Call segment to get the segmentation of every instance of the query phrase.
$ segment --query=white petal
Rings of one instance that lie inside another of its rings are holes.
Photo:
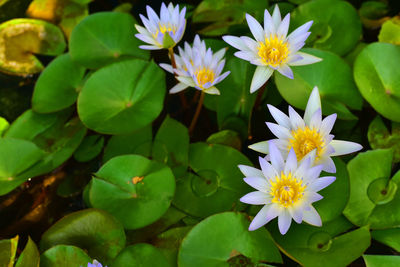
[[[273,72],[273,69],[263,66],[257,66],[256,70],[253,76],[250,88],[250,93],[252,93],[256,91],[263,85],[264,85],[271,76]]]
[[[314,21],[310,21],[306,23],[299,27],[295,30],[288,36],[288,40],[290,40],[296,38],[296,37],[305,33],[309,30],[313,22]]]
[[[291,216],[294,220],[296,223],[300,224],[302,222],[303,216],[303,209],[301,208],[296,208],[292,207],[288,209],[289,212]]]
[[[150,6],[146,5],[147,16],[150,22],[151,22],[157,25],[160,21],[158,16],[155,12]]]
[[[301,60],[298,60],[294,62],[289,63],[289,65],[294,66],[306,65],[316,63],[322,61],[322,59],[309,54],[307,54],[302,52],[298,52],[295,54],[298,54],[303,57],[302,58]]]
[[[305,177],[307,182],[314,182],[319,176],[323,168],[323,165],[319,165],[312,167],[307,170],[304,176]]]
[[[319,128],[320,130],[322,117],[321,109],[317,109],[317,111],[315,111],[311,118],[310,123],[309,125],[311,129],[315,128],[318,132]]]
[[[247,147],[253,150],[264,154],[268,154],[268,141],[262,141],[257,143],[256,143],[249,146]]]
[[[247,51],[249,50],[245,43],[239,37],[233,36],[223,36],[222,38],[225,42],[239,50]]]
[[[250,166],[242,165],[238,165],[239,168],[242,173],[247,177],[263,177],[263,175],[262,171],[256,168]]]
[[[280,125],[274,123],[266,122],[267,127],[268,127],[273,134],[280,139],[291,139],[292,137],[292,136],[289,130],[286,128]]]
[[[195,84],[192,78],[191,77],[187,77],[179,76],[177,77],[176,77],[179,81],[191,87],[195,87]]]
[[[247,204],[256,205],[264,205],[270,203],[270,198],[268,195],[268,194],[258,191],[254,191],[247,194],[241,198],[240,197],[240,201]]]
[[[284,161],[280,151],[278,149],[273,141],[270,141],[269,144],[269,148],[270,152],[269,156],[270,156],[271,163],[275,170],[279,173],[284,170]]]
[[[312,32],[306,32],[303,34],[299,35],[295,38],[289,39],[288,41],[289,45],[289,49],[292,54],[298,52],[305,44],[306,39],[308,38],[311,33]]]
[[[254,51],[252,52],[258,51],[258,46],[259,46],[257,42],[251,38],[246,36],[241,36],[243,37],[240,37],[246,45],[247,46],[249,50]]]
[[[140,34],[146,35],[150,37],[152,37],[152,36],[147,29],[139,25],[135,24],[135,27]]]
[[[288,230],[289,229],[291,224],[291,220],[292,218],[287,210],[283,210],[285,211],[281,213],[278,218],[278,224],[279,230],[282,235],[286,234]]]
[[[279,38],[285,39],[288,31],[290,20],[290,14],[287,14],[282,21],[279,26],[277,30],[277,35],[281,37]]]
[[[336,177],[331,176],[327,176],[325,177],[321,177],[315,180],[312,184],[308,186],[309,190],[311,190],[315,192],[317,192],[323,189],[328,186],[336,180]]]
[[[353,142],[338,140],[332,140],[331,143],[330,143],[335,150],[335,152],[330,156],[337,156],[352,153],[361,150],[363,147],[359,144]]]
[[[314,207],[310,206],[310,209],[308,209],[304,210],[303,215],[303,221],[304,221],[311,225],[316,226],[322,226],[322,222],[320,217],[318,213],[315,209]]]
[[[226,78],[230,73],[230,71],[228,71],[219,76],[215,79],[214,84],[216,84],[220,82]]]
[[[276,4],[272,15],[272,19],[274,24],[275,29],[278,29],[279,25],[281,22],[281,16],[279,8],[277,4]]]
[[[238,51],[234,53],[235,56],[239,58],[244,60],[249,61],[256,59],[256,58],[253,52],[247,51]]]
[[[140,49],[149,50],[157,50],[162,49],[164,48],[152,45],[140,45],[139,47]]]
[[[299,166],[296,171],[294,176],[297,177],[302,178],[300,177],[305,177],[307,172],[310,167],[311,163],[311,159],[312,158],[308,157],[304,159],[299,163]]]
[[[291,127],[290,121],[288,116],[278,109],[273,106],[269,104],[267,104],[267,106],[272,116],[278,124],[290,129]]]
[[[282,65],[277,69],[279,73],[280,73],[285,76],[291,79],[293,79],[294,75],[293,77],[293,72],[290,67],[286,64],[285,64],[283,65]]]
[[[173,73],[174,73],[173,68],[170,64],[162,63],[160,63],[159,66],[168,72]]]
[[[251,32],[252,32],[253,35],[258,42],[264,42],[265,38],[265,34],[263,29],[262,27],[256,19],[250,15],[246,13],[246,19]]]
[[[270,187],[270,186],[266,179],[262,176],[260,177],[248,177],[244,178],[244,181],[249,185],[255,189],[262,192],[267,193],[267,192]]]
[[[268,223],[270,221],[279,215],[280,211],[279,207],[275,205],[267,205],[262,208],[254,218],[249,227],[249,230],[252,231],[257,229]]]
[[[174,94],[180,92],[188,87],[188,85],[183,83],[180,83],[176,84],[173,88],[172,87],[169,91],[170,94]]]
[[[286,162],[284,171],[286,175],[287,174],[290,172],[290,173],[294,173],[296,171],[297,167],[297,160],[295,152],[292,147],[292,149],[290,149]]]
[[[309,97],[305,111],[304,118],[305,123],[308,125],[310,124],[311,118],[314,113],[319,109],[321,109],[321,104],[320,97],[318,89],[319,88],[315,86],[311,93]]]
[[[211,94],[214,95],[220,95],[220,91],[215,87],[213,86],[206,89],[203,89],[205,93]]]
[[[309,191],[304,193],[304,198],[306,198],[309,203],[313,203],[318,201],[324,198],[319,194],[315,192]]]
[[[267,179],[271,179],[278,175],[277,174],[276,169],[265,159],[261,157],[259,157],[259,163],[264,177],[266,177]]]
[[[304,128],[305,126],[304,120],[301,117],[291,106],[288,107],[289,113],[289,117],[291,124],[291,129],[296,130],[299,128]]]
[[[265,9],[264,14],[264,28],[266,36],[274,35],[276,32],[276,30],[271,16],[267,9]]]
[[[326,117],[321,123],[320,131],[323,136],[328,135],[331,131],[333,127],[337,117],[337,116],[336,112],[335,114],[332,114]]]

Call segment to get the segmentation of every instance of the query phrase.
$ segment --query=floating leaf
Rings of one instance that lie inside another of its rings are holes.
[[[119,267],[133,267],[144,266],[171,267],[171,266],[166,259],[161,253],[158,249],[149,244],[143,243],[132,245],[125,248],[115,259],[112,266]]]
[[[59,28],[45,21],[33,19],[14,19],[9,21],[5,22],[0,25],[0,71],[10,74],[23,76],[40,72],[43,68],[42,63],[32,54],[49,55],[54,56],[62,53],[65,49],[66,45],[63,34]]]
[[[55,266],[60,267],[83,266],[87,266],[88,263],[91,262],[91,258],[81,249],[79,247],[73,246],[61,245],[57,245],[47,250],[41,255],[40,260],[40,267],[53,267]]]
[[[85,162],[89,161],[93,159],[101,153],[104,143],[104,137],[100,135],[93,135],[89,136],[86,136],[83,140],[79,147],[77,149],[74,154],[74,158],[78,161],[81,162]]]
[[[362,255],[365,250],[370,246],[370,233],[368,227],[363,227],[346,233],[353,226],[342,216],[334,220],[325,224],[321,227],[317,227],[304,224],[293,226],[289,229],[288,233],[284,235],[280,235],[276,222],[271,233],[274,239],[288,256],[303,266],[312,267],[317,267],[324,266],[328,267],[347,266],[352,262]]]
[[[19,237],[17,235],[15,238],[9,239],[0,240],[0,266],[9,267],[13,267],[16,253],[17,251],[18,241]]]
[[[28,241],[24,249],[20,255],[19,254],[18,260],[15,266],[16,267],[37,267],[39,266],[40,256],[38,249],[36,245],[29,236]]]
[[[242,146],[242,142],[237,132],[236,132],[232,130],[222,130],[222,131],[215,133],[208,137],[206,142],[209,144],[219,144],[229,146],[236,149],[240,151]]]
[[[303,66],[292,67],[294,75],[294,79],[290,79],[276,72],[274,76],[277,87],[281,95],[289,104],[301,109],[305,109],[308,98],[314,86],[318,86],[321,97],[322,111],[325,116],[336,112],[341,119],[355,119],[356,117],[350,112],[348,108],[357,109],[361,109],[362,103],[362,98],[358,91],[353,79],[351,69],[345,61],[338,56],[330,52],[313,49],[304,48],[302,51],[316,56],[322,58],[322,61],[314,64]],[[334,1],[335,3],[340,1]]]
[[[378,113],[387,118],[394,121],[400,122],[400,81],[398,78],[400,75],[400,70],[398,67],[398,63],[400,60],[400,47],[392,44],[382,43],[372,43],[365,47],[358,56],[354,64],[354,77],[358,87],[362,95]]]
[[[194,216],[201,217],[205,217],[215,213],[230,210],[235,206],[239,198],[249,191],[249,187],[243,182],[243,176],[237,166],[241,164],[248,165],[253,165],[245,156],[235,149],[226,146],[218,145],[209,145],[205,143],[196,143],[190,145],[189,154],[189,165],[193,173],[188,172],[184,169],[180,170],[175,174],[177,178],[177,185],[175,197],[173,202],[176,207]]]
[[[97,259],[102,262],[108,263],[125,247],[126,237],[121,223],[105,211],[94,209],[87,209],[69,214],[58,221],[47,230],[43,235],[40,243],[40,247],[42,251],[60,244],[78,246],[83,249],[87,250],[90,256]],[[88,260],[85,264],[86,267]],[[80,266],[79,264],[75,266]]]
[[[161,163],[147,159],[138,155],[125,155],[112,158],[95,174],[90,184],[89,191],[89,202],[93,207],[102,209],[109,212],[122,222],[126,229],[135,229],[143,227],[156,221],[166,212],[169,207],[175,191],[175,184],[174,175],[168,167]]]
[[[178,266],[184,267],[189,266],[193,267],[200,266],[230,266],[227,262],[229,259],[240,254],[251,259],[254,264],[260,261],[264,261],[282,263],[282,258],[269,233],[265,228],[261,228],[256,231],[247,231],[250,223],[242,213],[226,212],[211,216],[202,221],[194,227],[190,231],[182,242],[178,257]]]
[[[2,117],[0,117],[0,137],[2,136],[4,132],[8,129],[9,125],[8,121]]]
[[[374,239],[392,248],[398,252],[400,252],[400,229],[398,228],[394,228],[392,229],[375,230],[370,233]]]
[[[134,59],[115,63],[107,66],[95,72],[86,82],[78,99],[78,113],[83,123],[89,128],[101,133],[110,134],[128,134],[149,124],[158,116],[162,109],[165,92],[164,72],[153,62],[149,62]]]
[[[390,255],[363,255],[363,258],[367,267],[379,267],[383,266],[388,267],[396,267],[400,266],[400,256]]]
[[[294,29],[311,20],[314,21],[310,30],[311,34],[306,42],[316,48],[330,51],[342,56],[351,51],[356,44],[360,39],[362,32],[362,25],[358,14],[354,7],[349,3],[345,1],[317,0],[304,3],[295,9],[291,16],[291,28]]]
[[[393,18],[385,22],[382,26],[379,34],[378,37],[379,42],[389,43],[397,45],[400,45],[400,17],[393,17]]]
[[[50,113],[58,111],[68,107],[75,103],[78,95],[83,77],[86,69],[73,62],[69,54],[65,54],[58,57],[51,62],[40,75],[38,80],[37,80],[32,98],[32,107],[34,111],[41,113]]]
[[[82,20],[72,31],[69,44],[70,52],[72,59],[78,63],[88,68],[96,69],[108,64],[115,62],[127,57],[133,57],[143,59],[148,59],[149,55],[147,51],[138,48],[141,42],[134,37],[135,31],[135,21],[131,15],[118,12],[100,12],[89,16]]]

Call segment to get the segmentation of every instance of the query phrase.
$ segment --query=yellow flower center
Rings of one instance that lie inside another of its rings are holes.
[[[288,43],[284,40],[278,38],[277,35],[271,35],[270,37],[265,39],[265,42],[259,42],[258,52],[258,56],[260,57],[262,61],[265,65],[269,65],[273,67],[277,67],[286,62],[288,58],[289,52]]]
[[[175,34],[177,30],[177,27],[172,25],[168,23],[167,25],[163,24],[159,24],[159,28],[153,35],[154,39],[156,39],[159,33],[165,34],[167,32],[173,32],[171,33]]]
[[[315,149],[318,149],[316,154],[317,158],[322,154],[325,144],[324,140],[321,134],[315,129],[311,129],[307,126],[304,128],[299,128],[295,131],[292,131],[293,138],[289,140],[290,144],[288,148],[289,150],[293,148],[296,154],[297,160],[300,160],[310,152]]]
[[[303,181],[296,178],[290,172],[287,176],[283,172],[275,178],[275,182],[271,181],[270,180],[271,188],[270,194],[273,196],[272,203],[276,203],[286,208],[293,205],[303,197],[304,193],[303,193],[307,185],[303,185]]]
[[[202,67],[204,68],[197,70],[195,74],[196,74],[198,84],[202,89],[205,83],[206,84],[207,82],[211,82],[211,84],[214,80],[214,76],[215,76],[214,72],[210,69]]]

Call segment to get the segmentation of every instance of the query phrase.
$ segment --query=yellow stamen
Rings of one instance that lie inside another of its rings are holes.
[[[313,150],[317,149],[316,155],[318,159],[322,153],[325,146],[325,142],[322,136],[315,128],[311,129],[307,126],[303,128],[299,128],[291,133],[293,138],[289,140],[290,144],[288,148],[289,149],[293,148],[296,154],[297,160],[300,160],[306,155]]]
[[[197,78],[197,81],[200,87],[203,88],[204,84],[208,83],[206,82],[211,82],[211,84],[214,80],[215,73],[211,69],[203,67],[203,68],[197,70],[195,74]]]
[[[291,206],[295,204],[296,202],[301,200],[304,194],[304,191],[306,187],[302,180],[295,178],[290,172],[287,176],[282,172],[280,176],[276,176],[275,181],[276,182],[270,181],[271,189],[270,194],[273,196],[272,203],[276,203],[281,205],[286,208]]]
[[[160,33],[165,34],[166,32],[170,33],[171,31],[174,35],[176,33],[177,29],[177,27],[172,25],[168,23],[167,25],[161,24],[159,24],[159,28],[156,32],[156,33],[153,34],[154,39],[157,39],[158,34]]]
[[[288,44],[285,40],[279,39],[277,35],[272,35],[268,38],[265,38],[265,42],[259,42],[258,52],[258,56],[260,57],[262,61],[265,65],[269,65],[273,67],[277,67],[286,62],[288,58],[289,52]]]

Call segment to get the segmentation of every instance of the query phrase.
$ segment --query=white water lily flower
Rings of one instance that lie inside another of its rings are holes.
[[[171,65],[163,63],[159,65],[170,73],[176,73],[179,83],[170,90],[169,93],[177,93],[189,87],[193,87],[199,90],[202,90],[206,93],[220,95],[219,90],[214,86],[229,75],[230,71],[221,74],[225,64],[225,59],[223,59],[226,49],[224,48],[218,51],[214,55],[210,47],[207,50],[205,42],[200,40],[200,37],[196,34],[192,48],[186,41],[183,49],[179,47],[179,55],[175,55],[176,68],[174,69]]]
[[[323,165],[323,170],[332,173],[336,173],[336,167],[331,157],[347,154],[361,150],[362,146],[356,143],[352,142],[337,140],[333,140],[334,136],[330,134],[337,117],[337,114],[331,114],[322,120],[321,105],[319,92],[317,87],[314,87],[307,104],[303,118],[289,105],[289,117],[275,107],[268,105],[269,111],[277,123],[266,123],[271,132],[279,139],[272,139],[284,156],[287,155],[291,149],[294,149],[296,155],[299,160],[303,159],[306,155],[315,150],[316,155],[314,165]],[[264,141],[248,146],[254,150],[265,154],[269,153],[268,141]]]
[[[179,4],[174,7],[172,3],[167,6],[163,3],[161,4],[160,18],[150,6],[146,6],[148,19],[141,14],[139,15],[145,27],[135,25],[135,26],[139,33],[134,35],[139,39],[151,45],[143,45],[139,46],[141,49],[154,50],[173,47],[181,40],[185,30],[186,24],[185,14],[186,12],[186,6],[179,12]]]
[[[250,92],[252,93],[258,90],[270,77],[275,69],[276,70],[287,77],[293,80],[293,72],[289,66],[295,66],[311,64],[321,61],[320,58],[298,51],[305,45],[305,41],[311,33],[308,31],[313,22],[310,21],[301,26],[287,36],[290,18],[290,14],[287,14],[281,21],[281,15],[277,4],[272,15],[266,9],[264,13],[264,28],[250,15],[246,13],[246,19],[251,32],[255,39],[254,40],[246,36],[239,37],[231,36],[223,36],[223,40],[240,51],[236,52],[235,56],[248,61],[257,66],[256,70],[251,83]]]
[[[259,161],[261,170],[249,166],[239,165],[240,170],[245,176],[244,181],[257,190],[247,194],[240,199],[241,202],[254,205],[265,205],[254,218],[249,227],[249,230],[255,230],[266,224],[277,216],[280,233],[285,234],[290,227],[292,218],[297,223],[305,222],[315,226],[322,226],[321,218],[318,213],[311,204],[324,198],[317,192],[331,184],[336,178],[332,176],[323,177],[319,177],[322,170],[322,165],[311,167],[312,154],[299,163],[297,160],[295,152],[291,149],[285,161],[280,152],[273,142],[270,142],[270,162],[260,156]]]

